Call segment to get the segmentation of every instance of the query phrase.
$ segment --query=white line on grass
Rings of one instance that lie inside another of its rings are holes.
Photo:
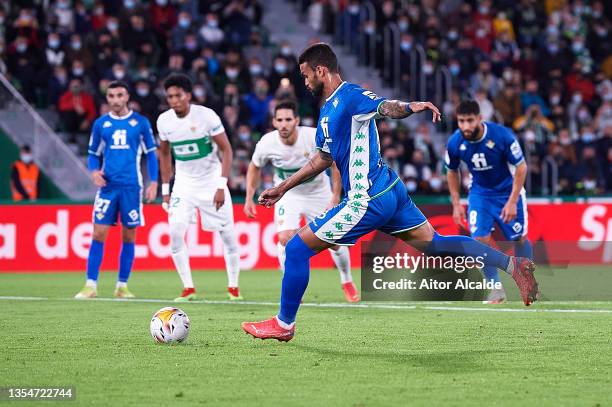
[[[473,307],[451,306],[413,305],[409,305],[377,303],[361,303],[357,304],[337,303],[303,303],[301,307],[328,308],[355,308],[378,309],[420,309],[444,311],[495,312],[542,312],[565,313],[597,313],[612,314],[612,309],[568,309],[520,308]],[[157,299],[131,299],[99,298],[84,300],[76,300],[72,298],[25,297],[13,296],[0,296],[0,300],[35,301],[41,301],[45,300],[54,301],[81,301],[126,302],[149,303],[169,303],[178,306],[185,303],[178,303],[171,300]],[[191,304],[216,304],[239,305],[270,306],[278,306],[277,302],[243,301],[213,300],[197,300],[188,302]]]

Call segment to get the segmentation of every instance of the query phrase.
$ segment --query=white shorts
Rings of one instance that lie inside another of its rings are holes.
[[[233,208],[231,196],[227,187],[225,187],[225,200],[223,205],[217,210],[214,205],[213,200],[217,189],[202,189],[198,190],[183,188],[175,188],[172,192],[169,207],[169,224],[177,223],[188,224],[193,222],[196,214],[195,210],[199,209],[202,229],[208,231],[216,231],[225,229],[233,226],[234,222]]]
[[[324,213],[327,209],[332,197],[331,190],[329,194],[321,194],[313,197],[303,196],[286,195],[275,204],[275,213],[274,218],[277,232],[299,229],[302,216],[306,218],[307,223],[316,217]]]

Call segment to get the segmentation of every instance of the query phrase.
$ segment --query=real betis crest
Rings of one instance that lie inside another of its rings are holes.
[[[495,142],[494,144],[493,140],[488,140],[486,144],[487,147],[491,149],[495,146]]]

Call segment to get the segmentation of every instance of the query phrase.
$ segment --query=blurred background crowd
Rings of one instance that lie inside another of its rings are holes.
[[[356,55],[360,64],[370,67],[396,95],[407,100],[424,99],[435,101],[443,109],[444,123],[435,127],[425,121],[380,121],[379,132],[384,159],[399,172],[411,193],[447,194],[443,161],[446,140],[456,127],[454,108],[463,97],[478,100],[483,118],[510,126],[521,142],[529,164],[528,190],[532,194],[564,194],[595,195],[612,193],[612,58],[610,7],[602,1],[526,0],[424,0],[418,1],[294,0],[306,23],[322,34],[331,35],[336,46]],[[305,89],[297,64],[297,51],[287,42],[272,43],[262,21],[263,13],[274,13],[260,0],[207,1],[203,0],[25,0],[0,2],[0,69],[34,107],[54,111],[56,129],[76,151],[85,154],[90,126],[97,116],[108,111],[104,95],[109,82],[118,78],[131,86],[131,107],[155,122],[159,113],[167,108],[160,83],[171,72],[185,72],[194,80],[193,100],[215,110],[221,116],[234,149],[235,161],[230,185],[234,193],[244,194],[246,170],[254,147],[260,136],[271,129],[271,113],[277,100],[291,96],[299,101],[302,125],[316,126],[318,103]],[[264,172],[263,188],[272,184],[272,172]]]

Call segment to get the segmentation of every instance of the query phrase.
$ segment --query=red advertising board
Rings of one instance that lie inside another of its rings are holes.
[[[90,205],[2,205],[0,209],[0,271],[84,271],[92,232]],[[612,203],[577,204],[573,203],[548,204],[534,203],[529,205],[529,238],[535,242],[543,242],[552,261],[566,261],[569,254],[583,263],[612,263]],[[258,208],[258,220],[247,219],[242,210],[242,205],[236,204],[234,208],[236,230],[238,234],[242,269],[277,268],[276,241],[272,209]],[[146,205],[144,209],[146,224],[137,231],[135,270],[173,270],[170,252],[167,216],[159,205]],[[217,269],[224,268],[222,242],[218,235],[200,230],[195,223],[188,231],[186,239],[194,269]],[[452,222],[450,205],[422,205],[421,209],[441,234],[466,233]],[[117,270],[120,242],[120,232],[112,229],[107,241],[102,270]],[[312,267],[332,267],[332,261],[326,253],[312,258]],[[357,268],[360,264],[360,244],[352,248],[352,264]],[[369,235],[364,238],[371,239],[375,235]]]

